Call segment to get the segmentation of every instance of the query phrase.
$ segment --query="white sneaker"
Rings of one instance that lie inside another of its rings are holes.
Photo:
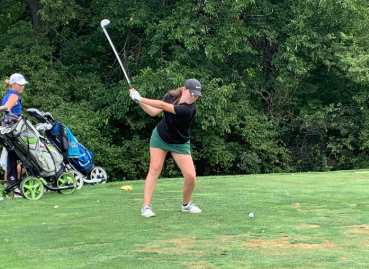
[[[194,204],[190,202],[185,206],[182,205],[182,211],[184,212],[197,213],[201,213],[201,209],[197,206]]]
[[[14,194],[13,198],[23,198],[21,194],[19,189],[17,188],[14,189]]]
[[[143,208],[142,206],[141,215],[141,216],[146,217],[154,217],[155,215],[155,214],[152,210],[150,206],[144,206]]]

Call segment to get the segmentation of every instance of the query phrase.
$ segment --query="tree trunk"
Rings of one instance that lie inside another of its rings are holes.
[[[37,13],[43,8],[43,4],[39,2],[41,1],[39,0],[29,0],[29,2],[31,13],[33,25],[34,29],[39,32],[42,30],[47,28],[48,26],[48,22],[43,20],[42,19],[40,15]]]

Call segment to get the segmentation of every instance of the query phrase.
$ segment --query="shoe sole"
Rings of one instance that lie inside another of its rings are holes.
[[[142,215],[141,213],[141,216],[146,217],[155,217],[155,214],[146,216],[147,215]]]
[[[182,210],[182,212],[187,212],[196,214],[201,213],[201,211],[199,212],[192,212],[188,210]]]

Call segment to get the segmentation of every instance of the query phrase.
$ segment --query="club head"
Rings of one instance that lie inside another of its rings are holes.
[[[35,108],[30,108],[26,110],[29,115],[36,118],[39,122],[43,123],[46,122],[46,118],[44,117],[44,113],[39,110]]]
[[[103,19],[100,24],[102,28],[105,28],[109,23],[110,25],[110,21],[107,19]]]

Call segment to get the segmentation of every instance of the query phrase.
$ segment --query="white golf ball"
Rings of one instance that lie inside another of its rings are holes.
[[[249,217],[252,218],[254,217],[254,214],[253,213],[249,213]]]

